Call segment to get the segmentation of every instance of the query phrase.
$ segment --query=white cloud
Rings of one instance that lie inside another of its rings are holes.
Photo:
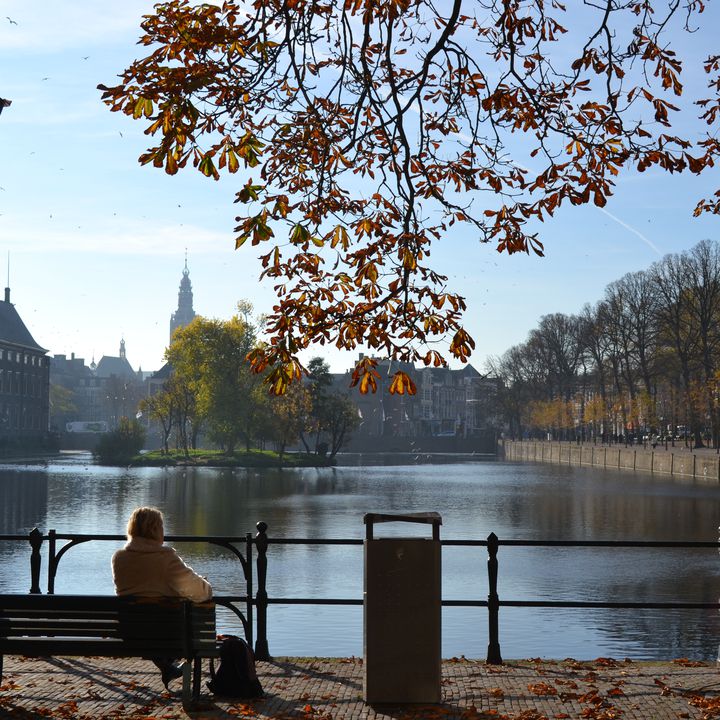
[[[113,255],[151,256],[176,256],[183,247],[195,255],[229,254],[233,247],[231,235],[191,225],[167,225],[151,222],[142,222],[125,219],[101,229],[90,230],[52,229],[52,220],[25,226],[20,222],[3,222],[0,226],[0,243],[6,251],[42,255],[49,252],[85,253],[95,257]]]

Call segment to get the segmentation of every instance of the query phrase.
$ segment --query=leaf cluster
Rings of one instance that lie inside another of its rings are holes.
[[[149,53],[130,64],[115,87],[100,86],[108,106],[144,123],[152,144],[139,160],[172,174],[188,166],[215,180],[224,172],[244,175],[237,197],[236,246],[259,246],[263,277],[273,283],[277,300],[266,322],[271,341],[252,352],[251,361],[277,395],[302,376],[297,354],[317,342],[352,351],[360,345],[398,360],[441,366],[450,358],[466,361],[476,344],[461,323],[467,304],[430,260],[431,248],[461,224],[480,242],[494,242],[499,252],[544,253],[535,226],[565,206],[606,205],[620,171],[652,169],[700,173],[713,165],[720,152],[716,134],[720,113],[720,55],[708,57],[702,68],[686,68],[666,37],[701,23],[704,5],[656,0],[574,4],[569,10],[558,0],[454,0],[447,2],[392,0],[274,0],[195,5],[185,0],[169,0],[145,17],[140,42]],[[687,112],[683,75],[700,71],[708,78],[709,97],[696,98],[702,130],[687,139],[672,132],[677,119]],[[360,392],[374,389],[372,366],[357,367]],[[720,211],[720,191],[697,204],[696,213]],[[394,390],[414,392],[407,378],[399,378]]]

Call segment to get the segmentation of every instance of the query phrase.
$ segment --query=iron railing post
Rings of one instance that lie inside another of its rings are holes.
[[[502,660],[499,642],[499,599],[497,591],[498,562],[497,555],[499,544],[498,537],[492,532],[487,538],[488,560],[488,580],[489,584],[488,605],[489,638],[486,663],[493,664],[502,664]]]
[[[42,532],[36,527],[30,532],[28,537],[31,548],[30,566],[31,576],[31,586],[29,592],[31,594],[41,594],[40,583],[41,559],[40,551],[43,540]]]
[[[56,544],[56,532],[53,528],[48,531],[49,550],[48,551],[48,569],[47,594],[54,594],[55,579],[57,571]]]
[[[255,543],[257,550],[257,590],[255,603],[256,607],[257,627],[257,635],[255,643],[255,657],[259,660],[269,660],[270,656],[267,635],[267,617],[268,597],[266,589],[267,557],[268,540],[267,535],[267,523],[260,521],[256,526],[258,531],[255,537]]]
[[[245,556],[246,560],[246,570],[245,574],[246,584],[246,615],[248,628],[247,633],[247,642],[251,649],[254,645],[254,636],[253,601],[253,570],[252,566],[253,554],[253,539],[251,533],[246,533],[246,552]]]

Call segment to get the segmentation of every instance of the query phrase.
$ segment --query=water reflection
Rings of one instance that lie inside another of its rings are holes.
[[[364,513],[437,511],[443,516],[442,538],[485,538],[492,530],[505,539],[607,540],[716,540],[718,493],[717,485],[567,466],[473,462],[451,465],[418,465],[285,470],[205,469],[118,469],[93,467],[85,456],[74,456],[39,466],[0,466],[0,534],[25,533],[36,525],[45,531],[122,534],[130,511],[139,504],[153,504],[165,511],[167,534],[245,536],[260,519],[268,523],[270,537],[362,538]],[[714,602],[716,598],[717,551],[580,548],[500,548],[500,595],[502,599],[674,600]],[[549,656],[655,658],[681,656],[715,659],[720,626],[718,613],[701,611],[557,610],[505,608],[501,611],[500,638],[504,657]],[[271,597],[362,597],[362,546],[270,546],[268,590]],[[270,606],[269,645],[275,654],[359,655],[362,651],[362,610],[352,607]],[[55,591],[113,593],[108,560],[118,543],[93,543],[72,549],[62,561]],[[446,548],[443,554],[443,596],[448,599],[484,599],[487,595],[485,554],[482,549]],[[443,654],[483,657],[487,650],[486,610],[447,607],[443,612]],[[210,577],[219,593],[243,593],[239,564],[223,549],[203,544],[184,544],[178,549],[197,571]],[[0,542],[0,591],[27,592],[29,585],[29,549]],[[427,535],[430,529],[423,526],[380,525],[376,535]],[[220,619],[231,630],[232,617]]]

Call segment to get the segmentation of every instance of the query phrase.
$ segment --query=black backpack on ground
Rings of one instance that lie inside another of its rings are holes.
[[[210,670],[211,680],[207,683],[208,687],[213,694],[221,697],[250,699],[263,696],[263,689],[257,676],[253,652],[246,642],[239,637],[232,635],[219,635],[218,640],[220,644],[220,656],[219,665],[216,672],[213,658],[210,662]]]

